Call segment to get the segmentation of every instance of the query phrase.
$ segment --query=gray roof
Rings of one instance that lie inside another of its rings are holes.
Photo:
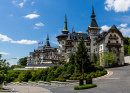
[[[67,34],[62,34],[56,37],[56,38],[60,37],[64,37],[65,35],[65,37],[69,35]]]
[[[109,29],[116,29],[118,28],[114,25]]]
[[[68,35],[68,39],[66,40],[81,40],[79,39],[83,38],[83,40],[89,41],[88,36],[88,34],[86,33],[71,33]]]
[[[98,27],[98,25],[95,19],[91,19],[90,27]]]

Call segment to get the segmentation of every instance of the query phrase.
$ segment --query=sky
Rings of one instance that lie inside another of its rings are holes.
[[[58,42],[57,41],[56,36],[60,35],[64,25],[65,15],[66,13],[67,17],[68,25],[68,29],[71,33],[73,25],[76,32],[83,31],[81,32],[86,33],[86,31],[89,25],[90,25],[91,19],[90,17],[92,13],[92,4],[94,7],[94,11],[96,15],[96,20],[98,24],[98,26],[103,29],[100,31],[107,31],[112,25],[116,25],[125,37],[130,37],[130,0],[0,0],[0,54],[2,54],[2,59],[7,59],[8,63],[9,61],[11,65],[17,64],[18,60],[29,55],[29,52],[32,52],[40,46],[44,45],[46,41],[47,34],[49,34],[50,42],[51,46],[53,47],[58,46]],[[43,42],[43,44],[38,45],[38,42]],[[11,59],[13,58],[18,58],[16,59]]]

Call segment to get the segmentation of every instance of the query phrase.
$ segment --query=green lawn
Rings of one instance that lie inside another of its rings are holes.
[[[84,84],[86,85],[76,86],[74,88],[75,90],[79,90],[92,88],[97,87],[97,85],[95,84]]]

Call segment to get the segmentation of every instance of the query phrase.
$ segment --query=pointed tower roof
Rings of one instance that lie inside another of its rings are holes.
[[[62,32],[64,34],[68,34],[69,33],[67,25],[67,18],[65,13],[65,19],[64,24],[64,28]]]
[[[49,40],[49,35],[47,33],[47,39],[45,40]]]
[[[49,39],[49,35],[47,33],[47,37],[45,47],[50,47]]]
[[[116,29],[118,28],[114,25],[109,29]]]
[[[94,13],[94,7],[92,5],[92,11],[91,20],[90,27],[98,27],[98,25],[95,19],[96,15]]]
[[[68,36],[67,40],[73,40],[71,38],[71,34],[68,34]]]

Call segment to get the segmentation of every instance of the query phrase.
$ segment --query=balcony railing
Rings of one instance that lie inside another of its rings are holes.
[[[109,37],[109,39],[118,39],[118,37]]]

